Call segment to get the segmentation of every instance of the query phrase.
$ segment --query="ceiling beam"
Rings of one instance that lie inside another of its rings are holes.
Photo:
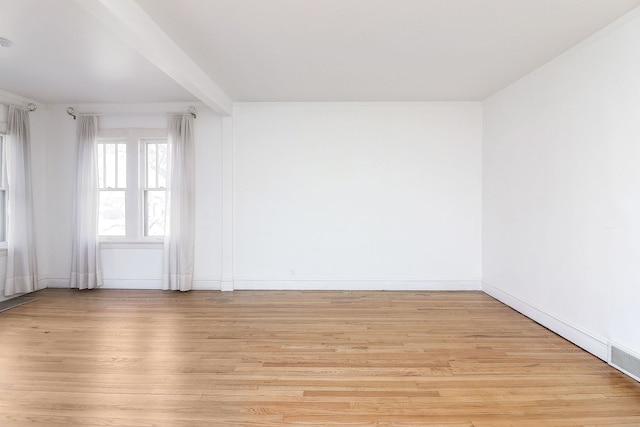
[[[224,92],[153,20],[134,0],[75,0],[83,7],[97,17],[141,54],[175,81],[219,114],[229,117],[232,113],[233,102]]]

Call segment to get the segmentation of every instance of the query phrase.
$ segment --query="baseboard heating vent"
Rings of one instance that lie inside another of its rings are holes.
[[[632,353],[632,352],[614,344],[610,344],[610,365],[616,368],[637,380],[640,381],[640,356]]]
[[[0,302],[0,312],[2,312],[19,306],[36,300],[38,298],[32,297],[28,297],[22,296]]]

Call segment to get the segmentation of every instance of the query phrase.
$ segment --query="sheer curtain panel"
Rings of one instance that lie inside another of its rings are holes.
[[[34,232],[32,187],[31,173],[30,125],[28,111],[14,106],[9,106],[7,128],[7,178],[9,189],[7,232],[7,239],[8,245],[5,290],[5,297],[39,290],[37,270],[36,251]]]
[[[98,207],[99,203],[97,157],[97,116],[77,116],[77,167],[74,197],[74,214],[72,252],[72,265],[70,279],[70,288],[91,289],[102,285],[102,277],[99,248],[98,233]]]
[[[164,290],[171,290],[188,291],[192,289],[194,261],[195,217],[195,157],[193,135],[193,118],[190,114],[170,116],[169,121],[169,178],[167,187],[164,256],[162,284]]]

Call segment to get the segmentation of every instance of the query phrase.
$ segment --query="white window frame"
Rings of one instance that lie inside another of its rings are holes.
[[[150,238],[163,239],[165,236],[146,236],[147,226],[146,222],[147,218],[146,211],[146,193],[152,191],[164,191],[166,196],[166,181],[168,181],[169,177],[165,177],[165,187],[156,186],[150,188],[147,175],[147,149],[150,144],[156,144],[163,143],[167,145],[167,149],[166,156],[168,156],[168,143],[167,138],[157,138],[145,137],[139,139],[139,150],[140,154],[139,159],[140,183],[140,193],[139,197],[140,203],[140,216],[142,221],[141,232],[145,238]],[[155,179],[157,184],[159,174],[158,174],[156,168],[156,175]],[[156,151],[156,164],[158,164],[158,151]]]
[[[98,168],[101,169],[103,174],[111,173],[115,172],[115,176],[112,179],[113,186],[108,185],[106,181],[106,177],[102,177],[101,184],[98,190],[101,199],[103,192],[112,192],[121,193],[125,199],[125,213],[128,214],[130,207],[128,201],[128,189],[133,181],[129,178],[130,169],[128,163],[129,153],[127,153],[129,147],[128,140],[121,137],[117,138],[99,138],[98,143]],[[120,182],[118,174],[118,146],[123,146],[125,151],[127,161],[124,165],[125,177],[125,182]],[[107,154],[106,145],[114,145],[115,163],[115,170],[107,170]],[[128,215],[125,217],[125,231],[128,232],[135,228],[131,226]],[[111,238],[116,238],[131,237],[125,234],[124,236],[101,235],[100,237]],[[100,166],[100,154],[102,153],[102,160],[104,163]]]
[[[98,131],[98,143],[119,142],[125,143],[127,160],[126,175],[125,204],[126,208],[125,217],[126,236],[99,236],[99,241],[103,243],[112,243],[114,248],[122,244],[162,244],[164,236],[144,236],[143,204],[144,190],[142,186],[143,180],[142,176],[145,172],[143,163],[144,159],[142,151],[143,147],[142,141],[146,139],[167,139],[167,129],[149,129],[131,128],[129,129],[102,129]]]

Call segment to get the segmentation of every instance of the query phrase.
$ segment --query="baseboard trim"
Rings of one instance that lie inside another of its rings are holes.
[[[210,290],[221,291],[221,280],[203,279],[194,279],[192,290],[201,290],[203,291]]]
[[[225,278],[221,280],[220,285],[220,290],[226,292],[233,291],[235,287],[234,280],[232,279]]]
[[[449,291],[472,290],[481,290],[481,281],[477,280],[445,280],[441,281],[435,280],[325,280],[289,280],[267,279],[236,279],[233,283],[233,290],[357,290],[402,291]]]
[[[65,278],[41,278],[39,281],[44,284],[46,288],[69,288],[70,280],[69,276]]]
[[[193,290],[220,290],[224,291],[243,290],[371,290],[394,291],[439,291],[482,290],[482,282],[478,280],[399,280],[377,279],[355,280],[351,279],[289,280],[266,278],[224,279],[194,278]],[[108,289],[161,289],[161,279],[127,279],[105,278],[103,288]],[[49,288],[69,288],[69,277],[49,277],[40,279],[41,283]]]
[[[590,353],[608,363],[609,355],[609,346],[607,340],[548,313],[538,307],[499,288],[483,281],[482,289],[485,293],[510,307],[559,335]]]
[[[155,290],[161,289],[161,279],[122,279],[104,278],[102,289],[110,289]],[[210,279],[202,279],[198,278],[193,280],[193,290],[221,290],[220,280]],[[47,288],[69,288],[70,278],[44,278],[39,281],[45,284]]]
[[[103,281],[102,289],[120,289],[143,290],[156,290],[161,289],[161,279],[118,279],[104,278]]]

